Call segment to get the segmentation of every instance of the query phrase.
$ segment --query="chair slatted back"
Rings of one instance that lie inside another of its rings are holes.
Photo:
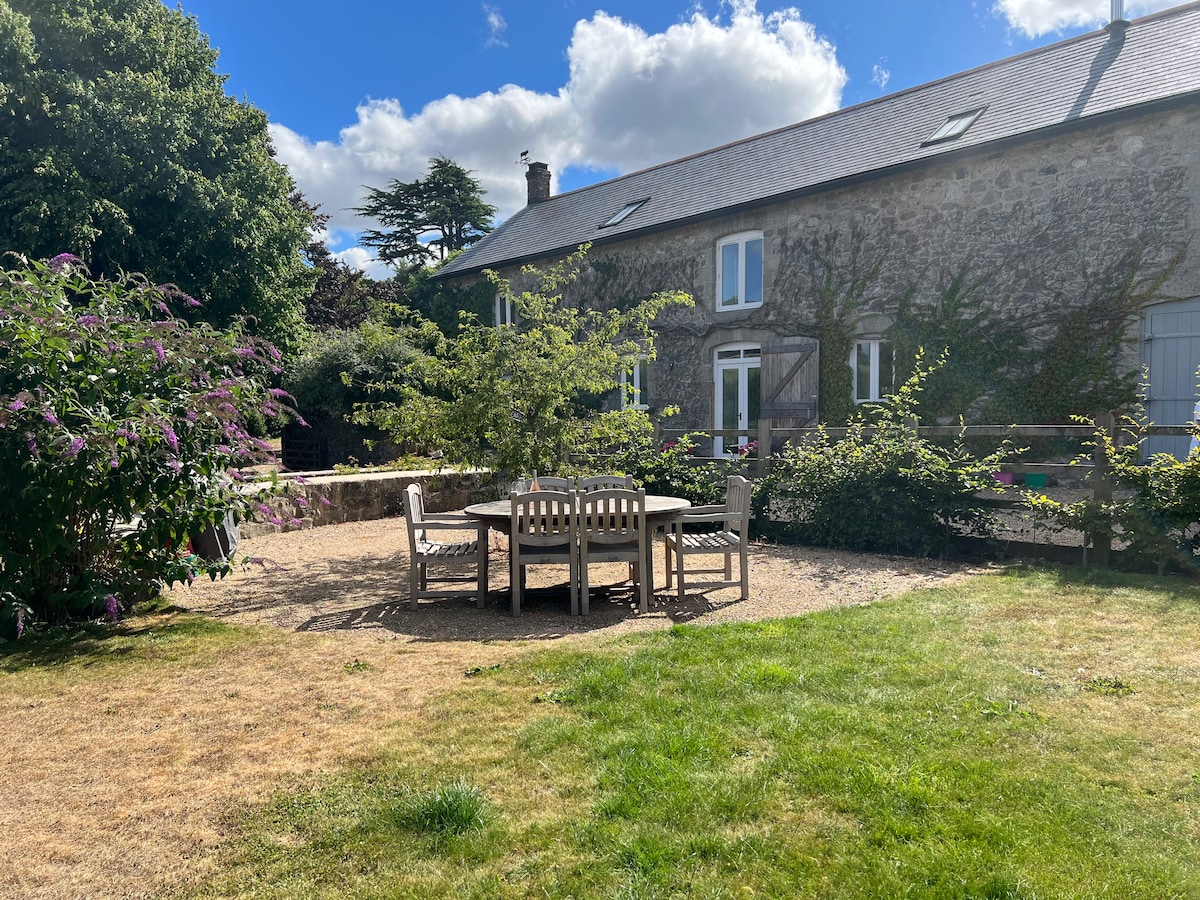
[[[425,514],[422,491],[419,483],[412,483],[405,487],[403,497],[404,509],[408,533],[410,553],[415,557],[418,544],[426,542],[426,531],[420,527],[425,520]]]
[[[581,538],[591,544],[626,544],[638,541],[640,535],[646,533],[645,513],[646,509],[645,490],[605,489],[579,495],[580,519],[579,525]]]
[[[511,512],[510,540],[518,542],[521,546],[544,547],[574,544],[576,528],[575,491],[540,491],[510,494]]]
[[[600,475],[598,476],[582,477],[577,480],[577,488],[580,493],[590,493],[594,491],[615,489],[634,490],[633,476],[609,475]]]
[[[727,479],[727,489],[726,508],[729,512],[730,516],[725,523],[726,530],[733,530],[744,536],[749,525],[749,520],[751,509],[751,482],[743,476],[733,475]]]
[[[569,491],[575,489],[574,479],[570,477],[548,476],[539,476],[538,483],[540,489],[550,491]]]

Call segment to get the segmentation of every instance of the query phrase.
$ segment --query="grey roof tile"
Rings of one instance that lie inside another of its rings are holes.
[[[796,192],[819,189],[845,179],[972,148],[1089,118],[1200,91],[1200,1],[1130,22],[1129,27],[1094,32],[813,119],[551,198],[524,208],[444,267],[438,277],[469,273],[566,251],[588,241],[600,242]],[[942,143],[922,145],[948,117],[982,105],[988,108],[962,137]],[[647,196],[651,199],[616,227],[598,227],[627,203]]]

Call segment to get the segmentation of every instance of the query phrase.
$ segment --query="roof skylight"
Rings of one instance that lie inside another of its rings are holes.
[[[600,226],[602,228],[614,226],[622,222],[642,205],[647,202],[649,198],[645,198],[627,203],[624,207]]]
[[[968,111],[949,116],[933,134],[923,142],[922,146],[948,141],[958,138],[968,130],[987,108],[985,105]]]

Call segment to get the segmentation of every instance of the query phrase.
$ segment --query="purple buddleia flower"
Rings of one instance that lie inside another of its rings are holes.
[[[325,496],[321,496],[320,501],[323,505],[328,506],[332,505],[331,501]]]
[[[82,260],[76,255],[69,253],[61,253],[52,258],[47,261],[47,265],[54,273],[61,274],[70,269],[73,265],[82,264]]]
[[[168,466],[174,473],[179,474],[182,470],[183,467],[181,462],[177,460],[173,459],[168,461]]]
[[[162,425],[162,432],[168,445],[173,452],[178,452],[179,448],[178,436],[170,425]]]
[[[295,498],[296,505],[303,509],[308,508],[310,504],[308,500],[305,497],[299,496]]]
[[[296,527],[302,526],[303,520],[299,518],[290,518],[290,524]]]
[[[233,353],[237,356],[243,358],[247,358],[256,356],[256,352],[253,348],[247,347],[234,348]]]
[[[159,363],[165,363],[166,359],[165,349],[160,341],[153,339],[147,338],[145,342],[146,346],[152,348]]]
[[[16,621],[16,634],[19,639],[25,633],[24,614],[24,610],[18,610]]]
[[[120,613],[120,608],[117,599],[114,594],[109,593],[105,598],[105,609],[110,621],[114,622],[118,621]]]
[[[193,308],[197,308],[203,305],[200,301],[189,295],[185,295],[185,302],[188,307]]]
[[[103,320],[99,317],[94,315],[82,315],[76,320],[79,325],[88,326],[93,326],[101,324]]]
[[[111,457],[109,463],[111,469],[115,469],[119,468],[120,463],[117,457]]]
[[[18,398],[8,404],[7,408],[11,411],[16,412],[24,409],[26,405],[22,399]]]
[[[75,458],[85,445],[85,441],[82,437],[76,436],[70,442],[63,452],[63,459],[71,459]]]
[[[55,412],[51,409],[43,412],[43,418],[45,422],[52,425],[56,425],[60,424]]]
[[[270,388],[268,392],[272,397],[279,398],[290,398],[292,395],[284,389],[278,388]]]
[[[26,434],[27,442],[27,448],[30,453],[34,455],[38,454],[38,446],[35,437],[31,434]]]

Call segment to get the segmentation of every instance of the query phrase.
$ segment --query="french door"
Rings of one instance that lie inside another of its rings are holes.
[[[737,435],[714,435],[714,457],[736,452],[736,447],[747,443],[754,438],[761,407],[761,347],[757,344],[738,343],[724,345],[716,349],[714,362],[715,398],[714,428],[720,430],[737,430]]]

